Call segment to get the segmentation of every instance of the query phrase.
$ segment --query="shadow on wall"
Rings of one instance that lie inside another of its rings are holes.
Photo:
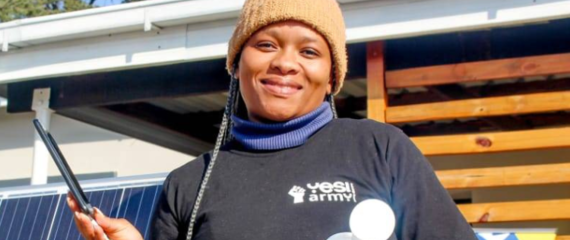
[[[71,143],[94,142],[114,140],[119,141],[132,138],[120,134],[103,129],[53,113],[50,126],[50,131],[59,145]],[[33,147],[34,136],[35,132],[32,123],[35,116],[34,113],[26,113],[10,114],[6,112],[6,108],[0,108],[0,151],[13,149]]]
[[[117,177],[117,173],[115,172],[101,172],[101,173],[79,174],[76,175],[77,179],[81,181],[82,180],[90,180],[95,179],[108,178]],[[0,188],[13,187],[30,185],[31,179],[32,178],[19,178],[21,179],[0,180]],[[52,176],[48,177],[48,183],[55,183],[62,182],[64,181],[62,177],[60,176]]]

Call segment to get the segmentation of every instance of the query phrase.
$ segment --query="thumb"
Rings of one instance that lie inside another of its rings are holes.
[[[101,228],[107,233],[114,233],[119,232],[127,228],[131,225],[130,224],[127,220],[123,219],[118,219],[110,218],[104,215],[98,208],[93,208],[95,209],[94,216],[95,219]]]

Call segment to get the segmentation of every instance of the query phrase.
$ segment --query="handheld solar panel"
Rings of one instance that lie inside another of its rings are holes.
[[[21,240],[76,240],[83,239],[75,226],[72,213],[68,208],[66,202],[67,187],[63,184],[51,184],[38,187],[34,186],[0,190],[0,239]],[[165,175],[155,175],[151,178],[124,178],[112,179],[112,182],[98,181],[90,181],[82,183],[85,188],[85,192],[92,205],[102,210],[107,216],[128,219],[141,233],[145,239],[149,239],[149,229],[152,215],[162,189],[162,185]]]

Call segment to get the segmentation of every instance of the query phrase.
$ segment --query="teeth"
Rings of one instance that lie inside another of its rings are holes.
[[[272,86],[273,91],[280,92],[278,93],[285,94],[290,94],[295,92],[299,89],[297,87],[285,84],[281,84],[277,82],[263,81],[261,82],[264,84],[270,86]]]
[[[281,88],[281,93],[284,93],[291,92],[292,89],[290,88],[292,87],[284,86],[282,87]]]

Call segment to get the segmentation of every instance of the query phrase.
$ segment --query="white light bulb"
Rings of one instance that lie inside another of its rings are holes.
[[[392,210],[388,204],[382,201],[375,199],[370,199],[359,203],[353,210],[351,214],[349,223],[352,233],[357,239],[364,240],[387,240],[392,234],[395,227],[395,216]]]
[[[328,238],[327,240],[358,240],[352,233],[348,232],[341,232],[343,233],[338,233]]]

